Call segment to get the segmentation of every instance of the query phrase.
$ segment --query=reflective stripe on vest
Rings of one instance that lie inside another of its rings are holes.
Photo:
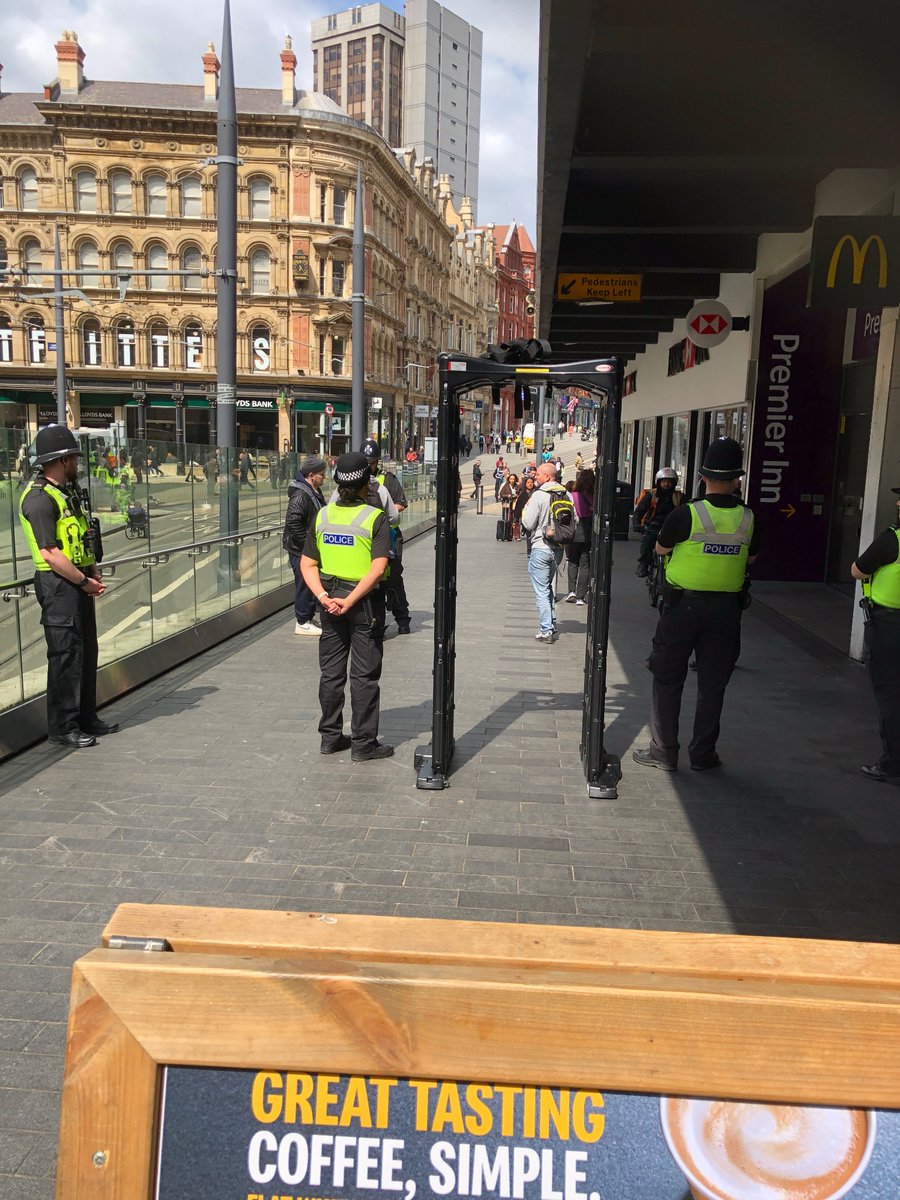
[[[665,571],[668,581],[684,590],[738,592],[743,586],[754,522],[753,511],[742,505],[726,508],[714,507],[704,500],[690,503],[692,526],[689,540],[676,544],[669,557]]]
[[[320,572],[352,582],[358,582],[368,574],[372,563],[372,533],[375,522],[384,510],[364,503],[357,507],[340,506],[330,503],[319,511],[316,518],[316,542],[320,558]]]
[[[875,603],[882,607],[894,609],[900,609],[900,530],[893,529],[898,541],[898,558],[895,562],[879,568],[874,572],[871,578],[863,587],[864,594]]]
[[[55,502],[58,512],[56,527],[56,544],[67,559],[79,566],[88,566],[95,562],[94,556],[84,546],[84,535],[89,527],[88,518],[70,511],[70,499],[65,493],[46,481],[41,488]],[[27,495],[37,486],[32,481],[24,490],[20,499],[19,508],[20,523],[36,570],[49,572],[53,569],[43,558],[30,522],[24,515],[22,506]]]

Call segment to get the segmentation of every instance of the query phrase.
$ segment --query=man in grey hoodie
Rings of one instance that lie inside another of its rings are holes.
[[[555,581],[563,556],[563,548],[549,544],[544,535],[547,527],[551,524],[550,507],[551,496],[555,491],[566,495],[565,487],[556,482],[556,467],[551,461],[538,466],[535,477],[537,485],[523,511],[521,525],[531,536],[531,553],[528,560],[528,569],[535,595],[540,626],[539,633],[534,636],[539,642],[552,643],[557,638],[555,608]]]
[[[316,610],[316,600],[304,582],[299,567],[299,560],[302,553],[308,529],[314,524],[318,511],[326,504],[321,489],[326,473],[326,465],[323,459],[315,457],[305,459],[288,488],[289,497],[282,543],[288,555],[295,578],[295,633],[299,635],[320,636],[322,631],[312,620]]]

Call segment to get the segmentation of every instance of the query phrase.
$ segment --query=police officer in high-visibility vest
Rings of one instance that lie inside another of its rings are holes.
[[[863,582],[863,605],[866,615],[865,644],[867,663],[878,709],[882,754],[878,762],[861,767],[863,774],[876,781],[900,784],[900,510],[897,522],[879,535],[851,566],[851,575]],[[891,490],[897,497],[900,506],[900,487]]]
[[[20,502],[20,522],[35,568],[34,584],[48,651],[47,706],[49,740],[73,748],[93,747],[97,737],[116,732],[119,726],[99,719],[96,704],[96,679],[98,652],[94,599],[106,590],[96,566],[97,539],[77,483],[79,448],[76,438],[65,426],[52,425],[38,431],[34,451],[38,472],[24,490]]]
[[[758,534],[753,512],[733,494],[735,483],[743,474],[741,446],[731,438],[719,438],[707,448],[700,474],[706,485],[706,498],[679,506],[667,517],[657,537],[656,552],[668,557],[660,617],[647,664],[653,676],[649,748],[633,751],[634,762],[672,772],[678,768],[678,727],[682,693],[692,651],[697,657],[698,694],[693,734],[689,747],[690,768],[700,771],[721,766],[716,749],[725,690],[740,652],[740,615],[747,602],[747,568],[758,553]]]
[[[379,706],[385,620],[385,597],[383,587],[390,555],[390,525],[385,511],[368,503],[370,468],[363,454],[351,453],[339,456],[332,471],[338,494],[318,514],[308,533],[300,564],[304,581],[321,606],[322,635],[319,640],[321,753],[328,754],[350,749],[352,761],[359,762],[391,757],[394,747],[378,743]],[[350,673],[351,737],[343,733],[343,712],[348,665]]]
[[[387,601],[398,628],[398,634],[411,634],[410,610],[403,575],[403,536],[398,524],[392,524],[392,551],[387,588]],[[368,438],[360,448],[360,452],[366,457],[375,482],[385,488],[399,515],[408,507],[408,500],[402,485],[394,473],[379,467],[380,447],[376,439]]]

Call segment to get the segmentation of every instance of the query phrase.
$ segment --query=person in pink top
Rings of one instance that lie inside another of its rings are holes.
[[[568,563],[568,594],[565,602],[582,606],[586,603],[590,574],[590,550],[594,505],[595,472],[589,468],[580,472],[570,491],[578,520],[574,541],[567,546],[566,551]]]

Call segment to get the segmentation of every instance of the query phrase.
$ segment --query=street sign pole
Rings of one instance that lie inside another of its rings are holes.
[[[351,297],[352,378],[351,433],[351,446],[358,450],[365,437],[365,246],[364,189],[360,167],[357,167],[354,225],[352,248],[353,293]]]
[[[55,301],[56,372],[57,410],[57,424],[67,426],[65,367],[65,344],[64,299],[61,289],[61,282],[57,282]],[[54,258],[54,279],[60,281],[62,270],[59,225],[55,229]]]

